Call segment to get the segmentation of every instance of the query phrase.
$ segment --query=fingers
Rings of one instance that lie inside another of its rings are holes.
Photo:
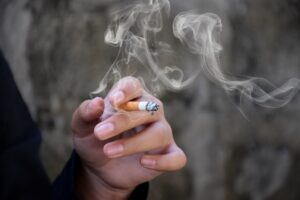
[[[98,97],[95,98],[91,100],[88,100],[84,101],[76,110],[73,115],[71,124],[72,132],[77,136],[83,136],[89,133],[92,133],[95,125],[99,120],[99,118],[103,112],[104,108],[104,102],[102,98]]]
[[[113,107],[117,107],[123,103],[127,102],[128,101],[139,97],[142,96],[144,90],[139,80],[133,77],[125,77],[115,84],[114,88],[112,90],[109,94],[109,100],[111,104]]]
[[[144,152],[156,149],[160,149],[168,146],[173,142],[171,129],[167,122],[159,121],[154,123],[139,133],[133,136],[117,140],[109,143],[105,145],[103,149],[106,156],[113,158],[129,155],[136,153]]]
[[[144,155],[141,160],[141,164],[145,167],[151,169],[161,171],[173,171],[178,170],[182,168],[186,165],[187,160],[186,156],[182,150],[176,145],[174,144],[171,148],[170,152],[166,154],[160,155]]]
[[[153,113],[137,111],[138,112],[118,113],[116,114],[98,124],[95,128],[94,131],[95,136],[100,140],[105,140],[111,138],[120,134],[128,130],[132,129],[141,125],[146,124],[152,123],[159,120],[163,118],[162,112],[155,112]]]
[[[183,167],[186,163],[186,157],[184,153],[175,143],[172,136],[172,131],[169,125],[164,118],[163,110],[161,102],[156,99],[154,101],[158,101],[157,103],[161,104],[159,111],[152,116],[147,112],[138,112],[118,113],[107,119],[96,126],[94,130],[95,136],[100,140],[107,140],[124,132],[138,126],[151,123],[148,127],[139,133],[132,136],[116,140],[108,143],[103,146],[103,151],[106,156],[110,158],[116,158],[144,152],[162,152],[162,150],[167,150],[162,154],[157,154],[153,155],[149,154],[144,155],[141,160],[141,164],[146,168],[161,171],[168,171],[177,170]],[[144,90],[139,80],[132,77],[127,77],[120,80],[112,89],[108,96],[111,105],[115,108],[128,101],[142,97],[145,98],[153,99],[153,97],[148,95]]]
[[[115,141],[106,144],[103,149],[105,155],[111,158],[116,158],[125,156],[137,153],[153,151],[160,149],[160,150],[167,149],[164,154],[154,154],[156,155],[146,154],[141,158],[141,165],[147,168],[160,171],[174,171],[180,169],[185,166],[187,161],[186,157],[184,153],[174,142],[172,137],[172,133],[170,128],[166,122],[159,121],[141,132],[129,138],[125,138]]]

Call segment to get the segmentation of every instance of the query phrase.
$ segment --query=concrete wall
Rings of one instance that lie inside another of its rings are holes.
[[[264,109],[248,102],[243,108],[249,119],[245,118],[236,105],[235,99],[227,96],[223,90],[201,75],[191,87],[179,93],[165,92],[161,98],[165,104],[167,117],[172,126],[176,140],[187,153],[189,162],[186,168],[179,172],[166,174],[152,182],[150,200],[173,199],[245,200],[249,199],[258,200],[292,200],[300,198],[299,186],[300,180],[298,173],[300,165],[300,143],[299,124],[300,116],[299,95],[288,105],[279,109]],[[41,151],[41,155],[49,175],[53,179],[59,172],[68,158],[72,148],[69,123],[72,112],[84,98],[88,98],[88,93],[95,89],[116,55],[116,49],[106,45],[103,40],[106,27],[109,21],[110,10],[124,1],[78,0],[0,0],[0,46],[12,67],[18,85],[35,119],[42,130],[44,141]],[[287,78],[300,76],[300,3],[296,0],[227,0],[186,1],[174,0],[172,4],[172,16],[180,11],[198,8],[199,12],[214,12],[221,17],[224,25],[221,39],[224,49],[220,59],[224,70],[236,75],[265,77],[280,86]],[[183,59],[183,63],[190,65],[197,65],[196,60]],[[170,32],[166,29],[162,35],[169,37]],[[165,20],[166,27],[170,26],[171,20]],[[179,47],[177,52],[184,51],[183,47]]]

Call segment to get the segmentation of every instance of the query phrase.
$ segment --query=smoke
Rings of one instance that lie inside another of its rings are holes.
[[[199,61],[192,75],[186,78],[184,77],[184,73],[179,67],[171,66],[162,66],[159,62],[157,51],[154,51],[149,44],[155,42],[156,35],[163,29],[163,16],[169,16],[170,10],[170,4],[168,0],[149,0],[139,2],[114,12],[113,19],[106,32],[105,38],[105,42],[110,45],[119,48],[118,55],[110,68],[101,81],[98,88],[92,94],[97,94],[105,91],[109,85],[114,83],[126,74],[126,70],[130,71],[131,64],[133,60],[138,62],[145,71],[151,73],[152,77],[151,81],[152,90],[161,86],[168,90],[174,91],[178,91],[183,89],[190,85],[199,75],[202,72],[212,81],[223,88],[230,95],[238,95],[241,102],[245,98],[261,106],[271,108],[277,108],[285,105],[297,94],[300,84],[300,80],[295,78],[290,79],[280,87],[277,87],[265,79],[261,78],[253,77],[243,80],[228,75],[222,72],[218,57],[223,47],[216,41],[216,37],[222,30],[222,25],[221,20],[217,15],[212,13],[200,14],[193,12],[184,12],[177,15],[174,20],[173,25],[173,30],[174,36],[180,40],[182,44],[186,46],[192,54],[196,55]],[[169,45],[161,42],[156,47],[161,51],[169,51]],[[145,77],[140,79],[144,81]]]

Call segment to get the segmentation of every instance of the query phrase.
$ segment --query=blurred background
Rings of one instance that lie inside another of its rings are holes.
[[[173,129],[176,141],[184,150],[188,157],[188,164],[183,170],[163,175],[151,182],[149,200],[179,199],[200,200],[295,200],[300,198],[300,94],[293,99],[291,103],[281,109],[266,109],[248,103],[244,109],[248,117],[248,121],[237,108],[234,99],[228,97],[222,89],[209,81],[206,77],[201,76],[187,89],[177,93],[165,92],[160,97],[165,104],[167,117]],[[9,62],[20,90],[42,132],[44,141],[41,150],[41,156],[46,169],[52,180],[57,176],[71,153],[72,145],[70,130],[70,120],[72,113],[82,100],[89,98],[89,93],[97,88],[99,82],[116,56],[117,49],[104,45],[104,34],[110,19],[111,10],[130,1],[118,0],[0,0],[0,46]],[[236,75],[258,76],[266,78],[279,86],[292,77],[300,78],[300,1],[294,0],[171,0],[172,12],[170,19],[165,19],[166,27],[170,26],[175,15],[181,11],[196,9],[202,12],[213,12],[219,15],[223,22],[223,31],[220,40],[224,48],[220,58],[224,70]],[[197,65],[197,60],[187,59],[183,63]],[[164,35],[169,36],[171,30],[165,30]],[[175,46],[180,50],[181,46]]]

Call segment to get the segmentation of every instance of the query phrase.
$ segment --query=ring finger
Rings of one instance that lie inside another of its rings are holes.
[[[166,121],[163,120],[155,122],[148,127],[143,130],[139,133],[127,138],[123,138],[106,144],[103,149],[106,156],[113,158],[129,155],[136,153],[145,152],[152,150],[160,149],[168,146],[173,141],[172,136],[172,132],[170,127]]]

